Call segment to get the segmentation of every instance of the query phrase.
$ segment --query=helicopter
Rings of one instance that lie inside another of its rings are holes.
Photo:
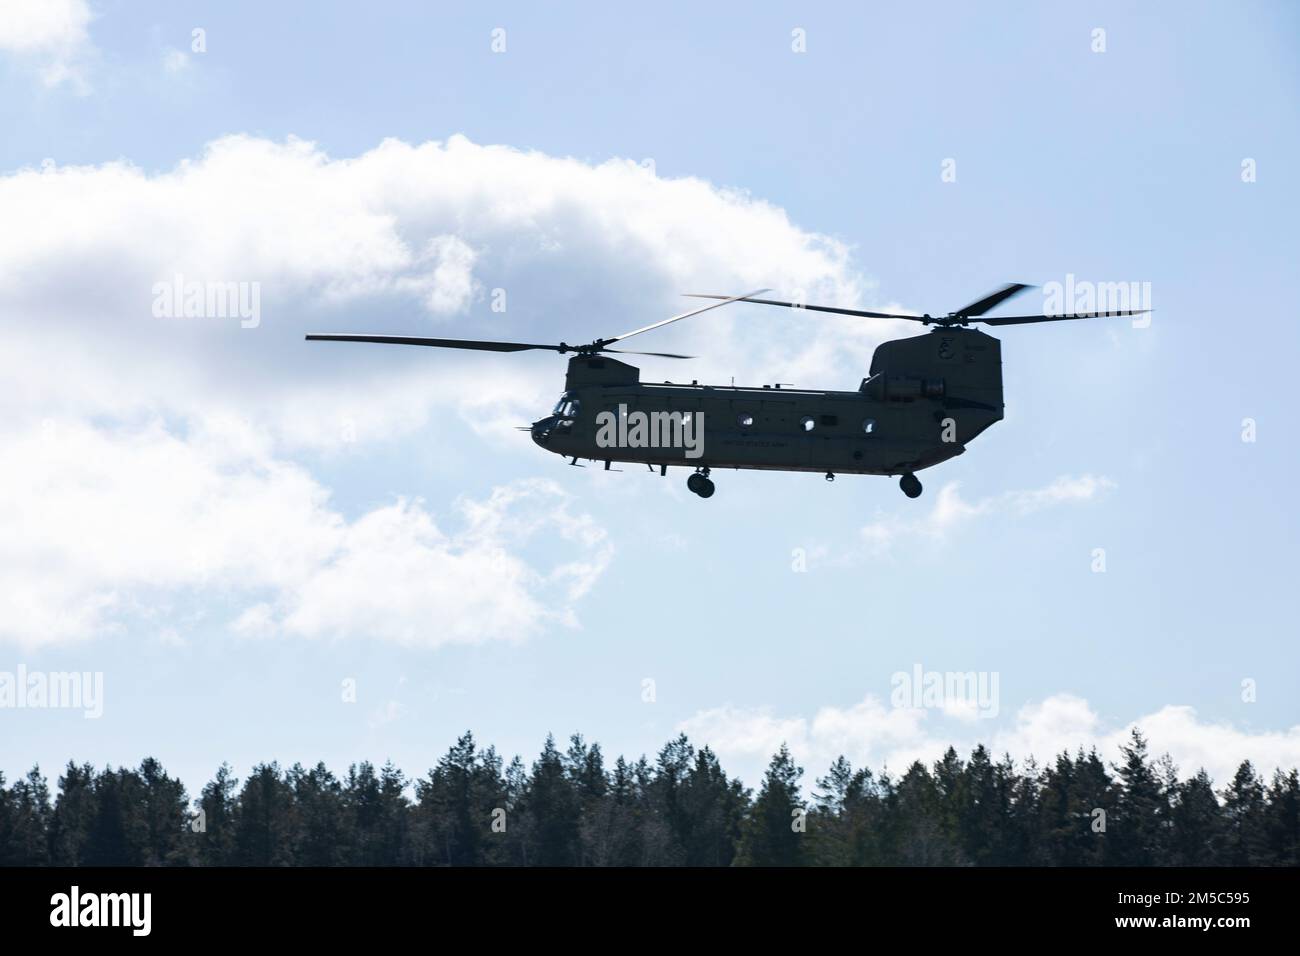
[[[960,309],[937,316],[871,311],[759,298],[768,288],[733,296],[691,293],[687,296],[719,301],[621,334],[580,345],[469,340],[381,334],[308,333],[306,340],[397,344],[494,352],[553,351],[569,357],[564,390],[551,413],[525,427],[538,447],[578,462],[643,463],[664,477],[669,467],[690,467],[687,488],[704,500],[714,495],[713,469],[744,469],[822,473],[829,482],[839,474],[900,476],[900,488],[908,498],[918,498],[924,489],[916,473],[964,453],[968,444],[1004,416],[1000,341],[970,325],[999,326],[1142,314],[1149,309],[991,317],[985,313],[1032,286],[1012,282]],[[640,355],[671,359],[693,358],[675,353],[626,351],[610,345],[737,301],[856,317],[913,321],[933,329],[924,334],[884,342],[875,349],[867,376],[854,391],[801,389],[776,385],[748,386],[642,382],[639,368],[609,355]]]

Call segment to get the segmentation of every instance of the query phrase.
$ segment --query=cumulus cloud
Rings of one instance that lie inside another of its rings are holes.
[[[159,422],[131,428],[54,421],[8,437],[6,467],[0,474],[0,597],[0,636],[30,646],[89,637],[163,610],[174,597],[199,591],[240,608],[233,629],[245,634],[315,637],[363,636],[419,647],[527,638],[549,622],[574,623],[574,605],[603,570],[612,552],[603,532],[589,517],[572,511],[566,495],[550,481],[523,481],[496,489],[486,501],[463,500],[452,506],[454,528],[443,528],[423,502],[400,499],[349,520],[330,506],[329,493],[302,467],[274,457],[266,437],[237,422],[211,422],[179,436]],[[515,551],[541,533],[565,544],[549,564],[527,563]]]
[[[793,285],[843,301],[856,299],[864,285],[850,271],[845,245],[798,228],[775,206],[694,178],[664,179],[627,160],[596,165],[498,146],[481,146],[461,137],[415,145],[391,139],[354,159],[332,159],[313,144],[295,139],[280,143],[249,136],[229,136],[211,143],[201,156],[153,176],[127,163],[21,171],[0,179],[0,203],[33,228],[28,242],[8,241],[4,251],[35,280],[25,299],[39,302],[79,268],[62,260],[69,241],[126,269],[113,297],[122,304],[140,300],[138,276],[169,277],[174,270],[205,278],[262,278],[263,282],[345,299],[379,292],[444,290],[455,294],[449,302],[425,302],[432,311],[454,312],[469,303],[464,281],[478,254],[486,255],[481,272],[515,280],[526,300],[610,305],[631,273],[637,287],[618,304],[647,316],[699,283]],[[542,270],[567,282],[562,289],[534,288],[519,281]],[[62,296],[97,301],[74,283]],[[120,243],[125,223],[131,223],[133,243]]]
[[[1017,760],[1036,759],[1040,765],[1060,753],[1095,748],[1105,759],[1116,761],[1134,726],[1140,728],[1154,754],[1168,753],[1185,775],[1204,767],[1217,782],[1226,785],[1242,760],[1249,759],[1263,773],[1300,766],[1300,725],[1281,731],[1254,732],[1199,718],[1192,707],[1171,704],[1121,725],[1105,722],[1085,699],[1064,692],[1021,707],[1008,727],[981,733],[979,725],[941,708],[895,707],[870,695],[850,708],[823,707],[811,718],[775,715],[770,708],[739,708],[727,706],[700,711],[677,726],[699,745],[709,744],[725,762],[730,759],[753,779],[784,741],[801,763],[819,775],[837,756],[844,755],[856,765],[902,773],[913,761],[933,762],[951,745],[964,757],[982,742],[997,756],[1008,753]]]
[[[82,92],[89,89],[84,74],[84,60],[89,48],[88,26],[92,16],[87,0],[7,0],[0,12],[0,52],[35,68],[48,87],[67,83]]]
[[[876,555],[887,553],[896,545],[905,541],[941,542],[958,529],[981,516],[996,515],[1021,516],[1055,505],[1090,501],[1115,488],[1115,483],[1107,477],[1087,474],[1079,477],[1061,476],[1042,488],[1010,491],[971,502],[961,496],[958,481],[948,482],[940,489],[930,510],[919,518],[905,518],[896,513],[880,515],[858,533],[869,551]]]
[[[29,644],[81,637],[121,625],[194,589],[238,604],[238,631],[329,636],[364,633],[419,646],[529,633],[539,625],[574,621],[574,606],[609,558],[601,532],[543,485],[512,485],[483,502],[437,508],[407,498],[349,520],[340,513],[304,455],[346,453],[442,425],[432,411],[449,409],[488,441],[536,452],[512,426],[550,408],[564,367],[551,356],[489,356],[302,341],[307,330],[360,330],[540,341],[579,341],[632,328],[683,309],[679,293],[772,286],[852,305],[868,290],[843,243],[796,227],[778,207],[696,178],[665,179],[631,161],[585,162],[453,138],[415,145],[389,139],[357,157],[333,158],[309,142],[233,135],[163,172],[125,162],[19,170],[0,177],[0,311],[8,320],[0,367],[9,402],[0,429],[3,491],[0,589],[12,608],[0,635]],[[717,309],[707,321],[656,333],[656,347],[687,346],[716,363],[692,366],[691,376],[743,374],[747,366],[790,381],[781,362],[854,380],[876,339],[858,323],[806,325],[751,309],[741,326]],[[231,317],[158,317],[153,307],[158,285],[256,282],[262,316],[252,328]],[[535,567],[510,556],[523,546],[520,532],[554,534],[570,551],[551,566]],[[448,509],[465,523],[458,532],[444,526]],[[760,334],[746,334],[758,317],[770,321]],[[448,613],[471,600],[461,622]]]
[[[447,403],[479,422],[485,409],[458,404],[457,395],[494,393],[498,401],[486,418],[516,421],[554,388],[561,366],[528,356],[503,359],[302,343],[301,334],[312,329],[393,331],[546,341],[578,341],[623,331],[682,309],[681,291],[776,286],[839,303],[856,303],[870,285],[854,271],[844,244],[797,227],[775,206],[697,179],[664,179],[628,160],[594,164],[453,138],[414,146],[392,139],[355,158],[333,159],[311,143],[229,135],[170,170],[152,174],[127,163],[22,170],[0,177],[0,213],[11,227],[0,236],[0,310],[24,317],[21,339],[0,368],[21,382],[32,404],[69,402],[65,384],[35,373],[25,351],[49,356],[102,382],[110,368],[113,388],[76,388],[82,411],[192,410],[304,407],[294,399],[311,390],[317,426],[299,413],[272,421],[286,441],[336,443],[341,418],[396,423],[388,428],[357,429],[361,442],[420,427],[430,404]],[[803,321],[750,309],[740,335],[724,310],[654,335],[660,348],[674,335],[707,360],[691,366],[691,377],[753,375],[761,378],[855,380],[882,332],[846,320]],[[180,276],[187,283],[259,283],[262,317],[256,329],[241,329],[236,319],[155,318],[151,309],[155,286]],[[457,376],[482,387],[454,389],[446,384]],[[231,389],[231,369],[237,367],[240,389]]]

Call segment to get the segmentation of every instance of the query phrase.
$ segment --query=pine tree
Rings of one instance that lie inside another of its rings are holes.
[[[548,735],[542,753],[534,764],[523,801],[524,811],[528,818],[529,864],[544,866],[571,866],[577,863],[579,856],[579,821],[580,809],[577,795],[565,771],[564,763],[552,736]]]
[[[1077,865],[1075,843],[1086,838],[1081,835],[1071,807],[1071,795],[1074,786],[1075,766],[1067,752],[1058,754],[1052,764],[1043,770],[1039,792],[1038,828],[1041,833],[1046,862],[1050,865]]]
[[[1293,768],[1288,774],[1276,769],[1268,795],[1268,806],[1265,817],[1266,841],[1270,851],[1269,864],[1290,867],[1300,866],[1300,777]]]
[[[85,865],[94,866],[139,866],[146,863],[147,827],[143,812],[143,786],[134,772],[126,769],[115,771],[111,768],[107,768],[96,777],[94,785],[96,810],[87,837],[84,854]]]
[[[224,763],[218,769],[213,780],[206,784],[195,802],[195,815],[190,826],[196,846],[196,858],[199,865],[216,866],[232,865],[236,862],[235,843],[235,819],[237,811],[236,791],[239,785],[229,765]]]
[[[1220,862],[1224,837],[1222,811],[1211,781],[1203,767],[1196,775],[1176,787],[1173,808],[1169,863],[1180,866],[1209,866]]]
[[[1129,743],[1120,747],[1124,762],[1115,769],[1121,786],[1114,820],[1108,822],[1109,846],[1118,865],[1142,866],[1156,865],[1165,858],[1166,849],[1165,842],[1169,804],[1162,775],[1149,761],[1147,742],[1136,727],[1131,732]]]
[[[581,734],[573,734],[564,759],[565,771],[576,797],[579,815],[578,865],[587,866],[606,858],[609,836],[602,811],[609,784],[604,768],[603,755],[599,744],[587,745]]]
[[[48,833],[53,811],[48,784],[38,767],[34,766],[24,779],[17,781],[12,790],[14,798],[14,846],[17,858],[25,865],[45,865],[49,860]]]
[[[956,827],[955,838],[964,861],[978,865],[1006,865],[1013,861],[1008,849],[1012,839],[1012,793],[1015,783],[1015,773],[1009,757],[997,764],[993,764],[985,747],[981,745],[974,750],[961,776],[955,813]]]
[[[953,862],[959,864],[968,862],[971,858],[963,852],[961,837],[962,823],[971,818],[971,805],[975,795],[968,793],[965,766],[953,747],[949,747],[940,760],[935,763],[932,776],[936,793],[935,822],[944,842],[953,846],[955,850]]]
[[[16,781],[10,790],[4,790],[4,775],[0,772],[0,866],[40,866],[49,863],[47,835],[52,812],[48,784],[35,766],[25,777]]]
[[[141,790],[140,797],[142,804],[139,815],[142,819],[144,841],[142,859],[143,865],[152,866],[186,864],[192,861],[192,846],[186,839],[188,819],[187,809],[188,799],[183,784],[178,780],[168,776],[159,762],[153,758],[146,758],[135,775]]]
[[[91,828],[98,812],[94,786],[95,772],[89,763],[79,767],[70,762],[58,782],[59,791],[51,817],[48,843],[51,863],[56,866],[79,866],[85,864],[85,851]]]
[[[528,774],[522,759],[517,755],[512,758],[503,775],[505,790],[506,829],[505,834],[507,838],[501,846],[507,863],[514,865],[529,865],[530,821],[524,806],[528,788]]]
[[[812,861],[818,866],[866,866],[880,863],[882,858],[878,836],[882,825],[882,806],[876,783],[869,769],[854,771],[848,760],[842,754],[832,764],[826,776],[817,780],[809,828],[813,848]]]
[[[1121,807],[1123,792],[1107,771],[1104,762],[1093,748],[1085,755],[1081,750],[1075,760],[1068,805],[1073,840],[1071,844],[1072,857],[1066,865],[1089,866],[1117,863],[1123,858],[1123,850],[1116,849],[1120,842],[1130,839],[1123,829],[1123,812],[1138,806],[1135,802],[1127,808]],[[1114,825],[1118,815],[1121,829],[1117,832]],[[1158,825],[1153,821],[1150,828],[1155,831]]]
[[[1269,860],[1265,819],[1266,795],[1263,783],[1250,761],[1246,759],[1239,767],[1232,782],[1223,793],[1223,809],[1225,838],[1223,862],[1228,865],[1241,866],[1266,865]]]
[[[1046,866],[1050,861],[1049,850],[1040,836],[1043,832],[1042,777],[1034,760],[1028,757],[1023,772],[1010,776],[1011,803],[1008,821],[1008,833],[1003,861],[1005,865],[1020,866]]]
[[[802,866],[810,849],[806,847],[806,808],[800,793],[799,781],[804,771],[796,765],[784,742],[769,765],[745,825],[736,862],[740,865],[755,866]]]
[[[672,786],[671,782],[664,779],[661,766],[652,768],[643,754],[632,767],[632,776],[638,797],[637,810],[637,826],[639,834],[640,854],[637,865],[652,866],[670,866],[679,862],[680,856],[675,842],[670,805],[665,793]]]
[[[686,860],[692,836],[692,819],[683,799],[684,790],[696,753],[683,733],[676,738],[665,745],[658,754],[653,777],[646,788],[646,793],[653,843],[647,848],[654,852],[654,859],[649,861],[653,865],[680,865]]]
[[[297,865],[316,866],[335,866],[356,863],[355,837],[344,801],[342,783],[320,762],[309,771],[296,763],[287,774],[287,782],[292,791],[296,811],[294,817],[297,827],[294,837],[294,858]]]
[[[466,732],[424,779],[416,783],[416,817],[420,822],[423,862],[440,865],[473,866],[509,861],[507,843],[510,831],[508,814],[500,820],[506,828],[504,833],[492,830],[494,811],[507,809],[506,783],[501,779],[500,759],[492,748],[480,754],[476,750],[472,734]]]
[[[294,863],[294,835],[297,830],[292,790],[282,777],[277,763],[256,765],[238,796],[233,817],[234,829],[232,860],[236,865],[257,866],[288,866]]]
[[[409,862],[406,851],[408,840],[408,805],[404,795],[405,777],[392,763],[386,763],[378,774],[370,761],[351,766],[343,790],[343,804],[348,812],[350,829],[355,834],[354,863],[361,866],[402,865]]]
[[[608,789],[599,809],[600,819],[591,826],[597,835],[592,850],[592,865],[633,866],[641,864],[644,854],[642,823],[645,797],[638,783],[634,768],[620,755],[610,776]]]
[[[885,831],[887,861],[896,865],[918,866],[935,865],[953,865],[960,861],[960,851],[945,831],[941,793],[928,769],[917,760],[890,791],[886,801],[887,819]]]
[[[503,772],[503,761],[493,745],[480,752],[472,783],[473,803],[476,808],[476,819],[485,821],[490,838],[484,848],[482,862],[488,865],[499,865],[511,863],[517,856],[515,833],[509,828],[509,817],[511,802],[508,785]]]
[[[689,866],[730,866],[734,859],[748,802],[748,794],[739,780],[728,780],[711,748],[705,747],[696,753],[694,761],[679,791],[679,805],[687,824],[684,834],[684,863]]]

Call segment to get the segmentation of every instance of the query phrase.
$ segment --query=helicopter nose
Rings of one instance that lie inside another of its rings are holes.
[[[548,417],[534,423],[531,427],[531,435],[534,442],[538,445],[544,447],[549,439],[550,434],[554,419],[553,417]]]

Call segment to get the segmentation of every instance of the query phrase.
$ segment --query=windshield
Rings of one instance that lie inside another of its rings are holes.
[[[560,398],[553,410],[553,414],[559,416],[568,418],[575,417],[578,413],[581,404],[573,393],[565,393]]]

